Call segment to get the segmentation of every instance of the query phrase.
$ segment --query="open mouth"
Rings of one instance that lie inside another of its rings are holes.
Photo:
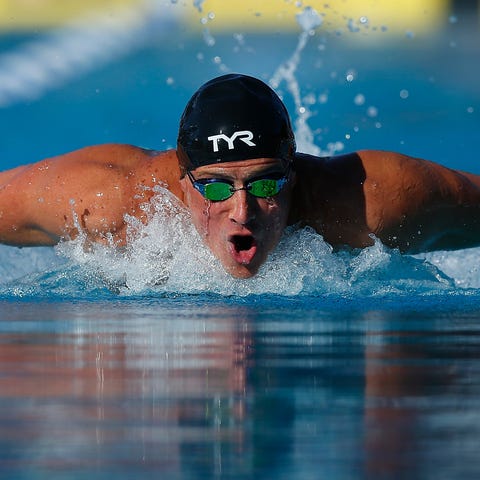
[[[232,235],[229,240],[231,247],[231,253],[233,257],[237,262],[242,264],[246,264],[250,263],[254,256],[257,250],[257,244],[255,238],[251,235]]]

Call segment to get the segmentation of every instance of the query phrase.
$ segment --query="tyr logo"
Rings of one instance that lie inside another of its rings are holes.
[[[243,142],[247,145],[252,147],[257,145],[252,141],[253,137],[253,133],[250,131],[244,130],[246,131],[240,131],[234,132],[234,134],[230,137],[224,134],[213,135],[208,137],[208,140],[213,142],[213,151],[218,153],[219,148],[218,144],[221,139],[225,140],[228,145],[228,149],[230,150],[234,149],[234,143],[237,138]]]

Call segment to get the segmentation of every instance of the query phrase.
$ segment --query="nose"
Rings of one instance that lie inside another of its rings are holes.
[[[255,211],[256,199],[251,195],[249,195],[245,189],[238,189],[232,196],[228,201],[231,203],[230,216],[231,221],[240,225],[246,225],[255,219],[256,215]]]

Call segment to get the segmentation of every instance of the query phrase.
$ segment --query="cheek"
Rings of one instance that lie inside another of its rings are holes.
[[[197,199],[196,196],[189,196],[188,201],[192,222],[197,230],[204,240],[211,238],[211,233],[217,229],[218,223],[221,216],[221,212],[219,212],[219,205],[211,202],[203,198]]]
[[[267,199],[262,209],[265,216],[269,221],[270,227],[276,230],[279,229],[283,230],[286,224],[288,216],[288,202],[284,199]]]

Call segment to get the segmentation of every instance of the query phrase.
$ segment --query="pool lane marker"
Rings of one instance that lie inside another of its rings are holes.
[[[87,73],[127,54],[145,44],[150,36],[160,29],[158,24],[165,25],[173,18],[173,12],[160,11],[154,2],[147,1],[139,6],[115,10],[113,14],[97,13],[67,24],[44,35],[40,39],[22,44],[13,50],[0,55],[0,108],[5,108],[17,103],[33,101],[42,97],[48,91],[59,88],[71,80]],[[153,23],[156,28],[147,28]]]

